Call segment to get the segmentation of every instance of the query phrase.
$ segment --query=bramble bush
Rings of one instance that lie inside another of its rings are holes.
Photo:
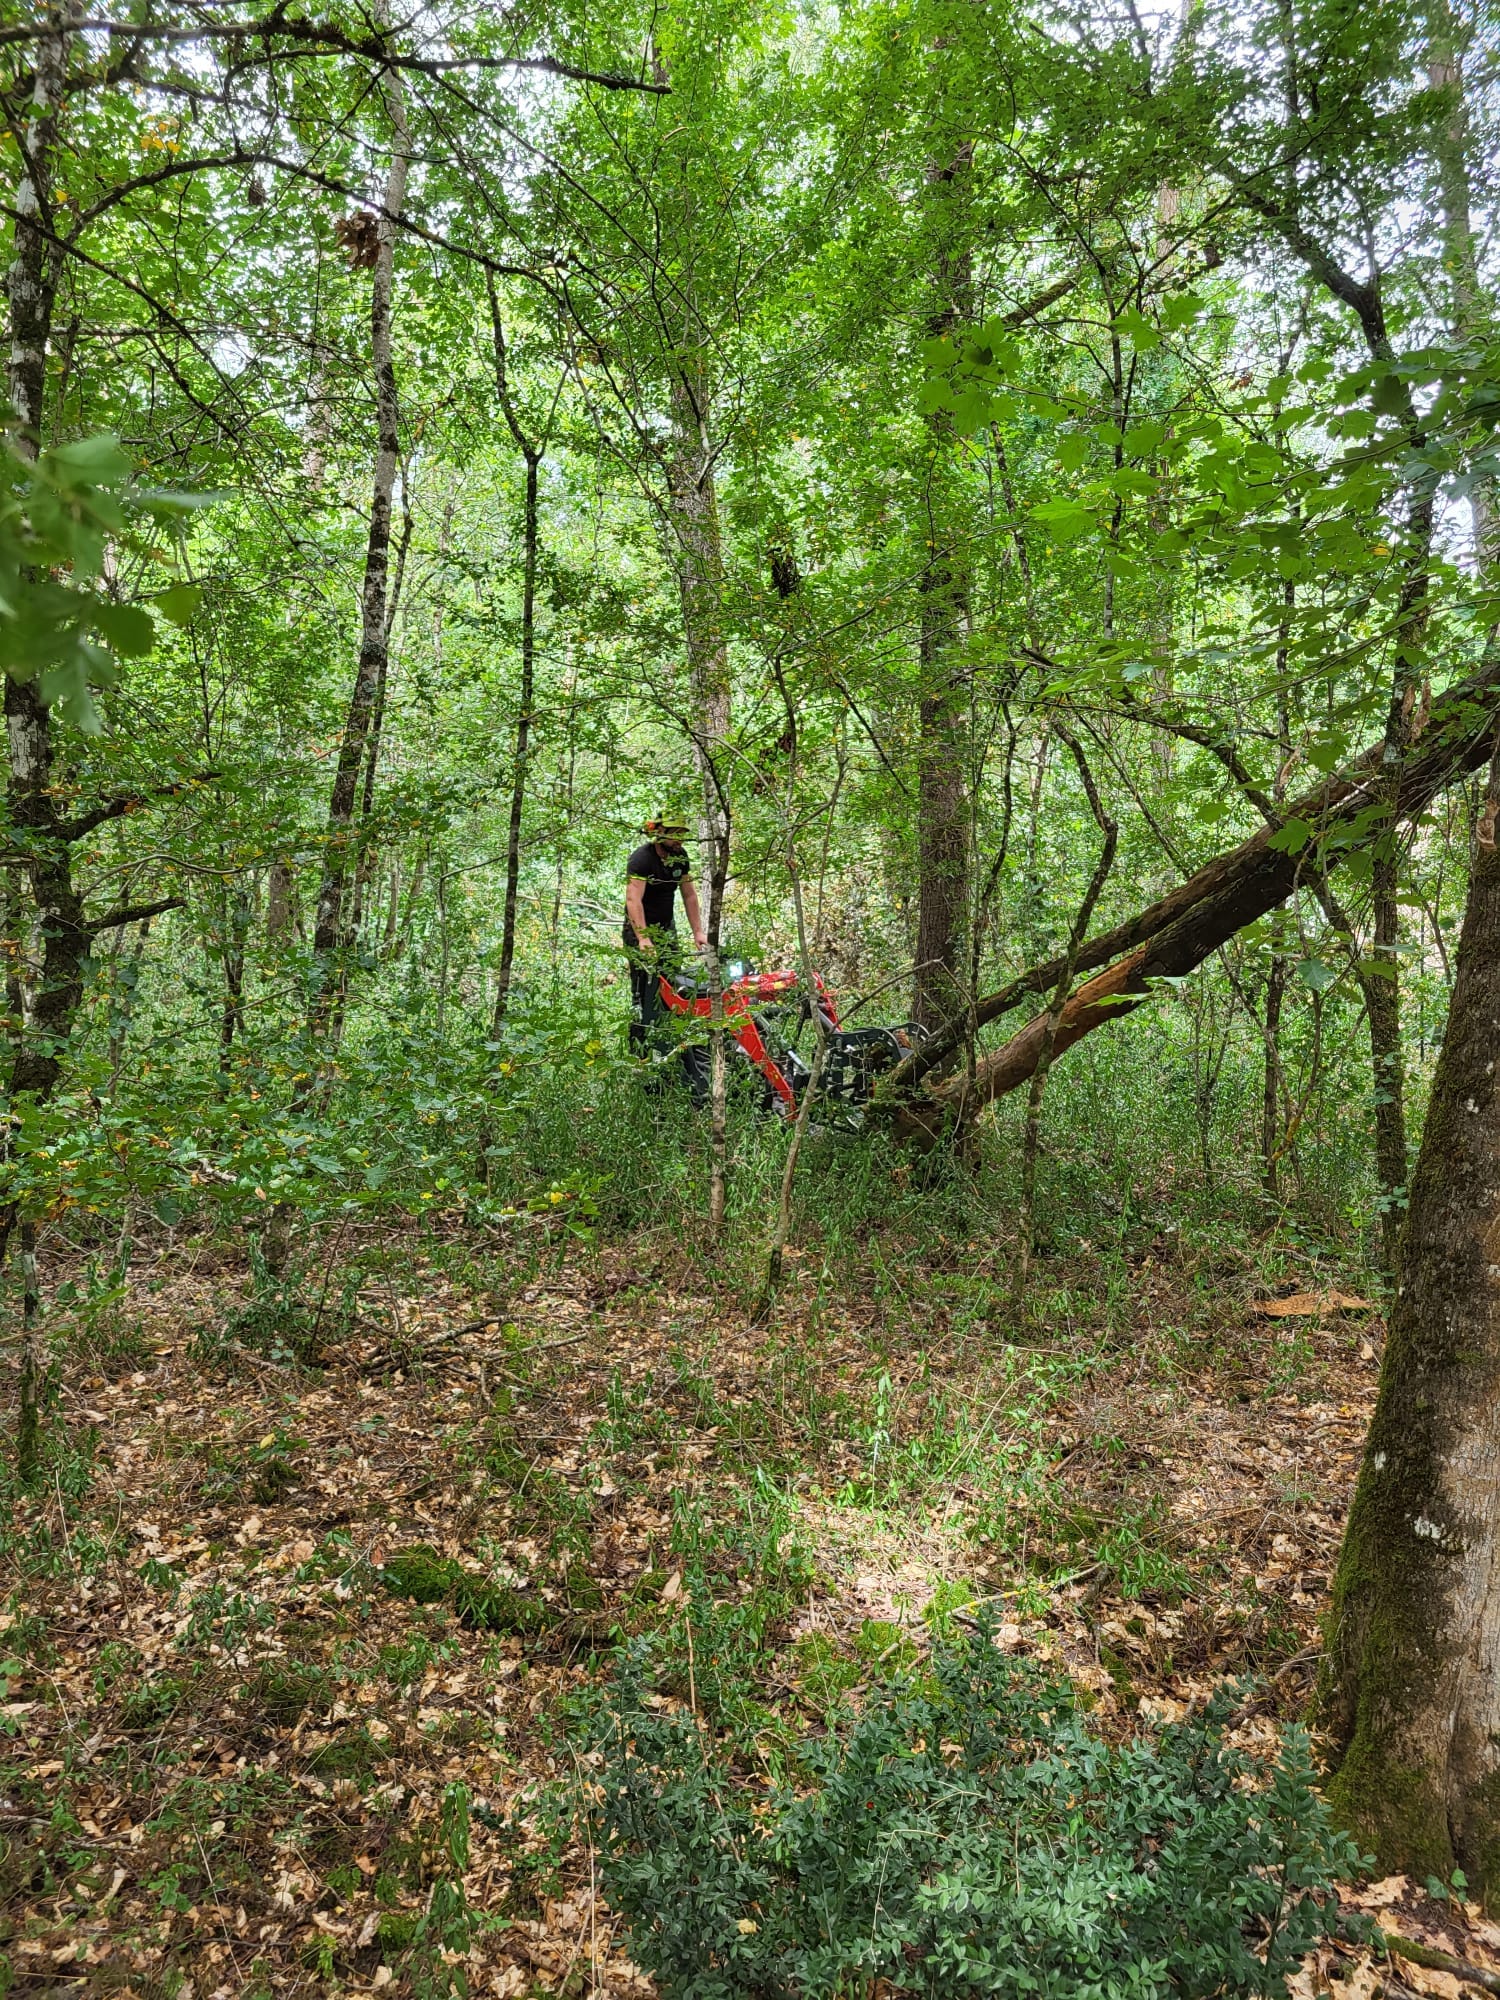
[[[776,1789],[736,1768],[687,1713],[651,1707],[650,1655],[637,1650],[623,1664],[612,1709],[593,1722],[601,1783],[594,1808],[604,1891],[630,1927],[630,1951],[670,2000],[834,2000],[881,1979],[931,2000],[980,1994],[1072,2000],[1284,1994],[1286,1975],[1331,1927],[1338,1909],[1328,1891],[1360,1858],[1316,1795],[1306,1739],[1288,1731],[1278,1762],[1267,1772],[1225,1740],[1233,1695],[1219,1694],[1204,1713],[1117,1747],[1091,1730],[1066,1681],[999,1653],[986,1628],[938,1652],[924,1668],[888,1677],[823,1738],[806,1742],[794,1783]]]

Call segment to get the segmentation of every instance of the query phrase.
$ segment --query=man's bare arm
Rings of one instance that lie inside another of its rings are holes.
[[[644,878],[630,876],[627,880],[626,901],[626,917],[634,930],[639,948],[648,953],[653,950],[644,915]]]
[[[706,936],[702,920],[699,900],[694,880],[690,876],[683,879],[681,886],[684,909],[689,921],[696,945],[701,949],[706,946]]]

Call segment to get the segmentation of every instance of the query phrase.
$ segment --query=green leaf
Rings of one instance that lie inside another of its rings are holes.
[[[1338,974],[1317,958],[1308,957],[1300,960],[1295,969],[1297,975],[1314,993],[1322,993],[1333,985]]]
[[[1033,517],[1040,522],[1059,543],[1066,544],[1078,540],[1096,526],[1095,516],[1092,510],[1073,501],[1058,500],[1040,503],[1031,509]]]
[[[93,621],[107,643],[125,658],[142,657],[149,654],[155,642],[155,625],[149,614],[141,606],[116,604],[100,598],[93,606]]]
[[[1113,323],[1113,330],[1129,341],[1138,352],[1148,352],[1160,345],[1161,337],[1155,326],[1134,308],[1130,308],[1116,317]]]
[[[43,457],[44,471],[61,470],[69,484],[118,485],[128,479],[132,469],[131,461],[113,435],[97,434],[88,438],[49,450]]]
[[[173,585],[158,595],[154,601],[159,612],[172,623],[181,627],[187,626],[196,614],[202,600],[203,587],[195,582]]]
[[[1267,840],[1269,850],[1297,854],[1306,846],[1313,835],[1314,829],[1311,823],[1294,815]]]
[[[1086,436],[1076,433],[1070,433],[1059,438],[1056,445],[1056,456],[1059,463],[1066,471],[1075,472],[1082,468],[1090,456],[1091,442]]]
[[[1206,303],[1202,297],[1192,292],[1187,292],[1165,299],[1161,306],[1162,319],[1168,330],[1179,330],[1189,325],[1206,311]]]

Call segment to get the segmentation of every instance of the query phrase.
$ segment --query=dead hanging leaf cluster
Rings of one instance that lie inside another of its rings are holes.
[[[379,219],[369,211],[354,211],[337,219],[335,223],[335,233],[347,257],[351,269],[375,269],[379,259],[381,243]]]

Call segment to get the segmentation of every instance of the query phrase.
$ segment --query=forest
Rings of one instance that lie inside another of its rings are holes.
[[[0,1996],[625,1995],[631,2000],[1179,2000],[1500,1995],[1500,247],[1495,243],[1500,23],[1486,0],[657,0],[528,0],[8,0],[0,10],[0,654],[6,719],[0,957]]]

